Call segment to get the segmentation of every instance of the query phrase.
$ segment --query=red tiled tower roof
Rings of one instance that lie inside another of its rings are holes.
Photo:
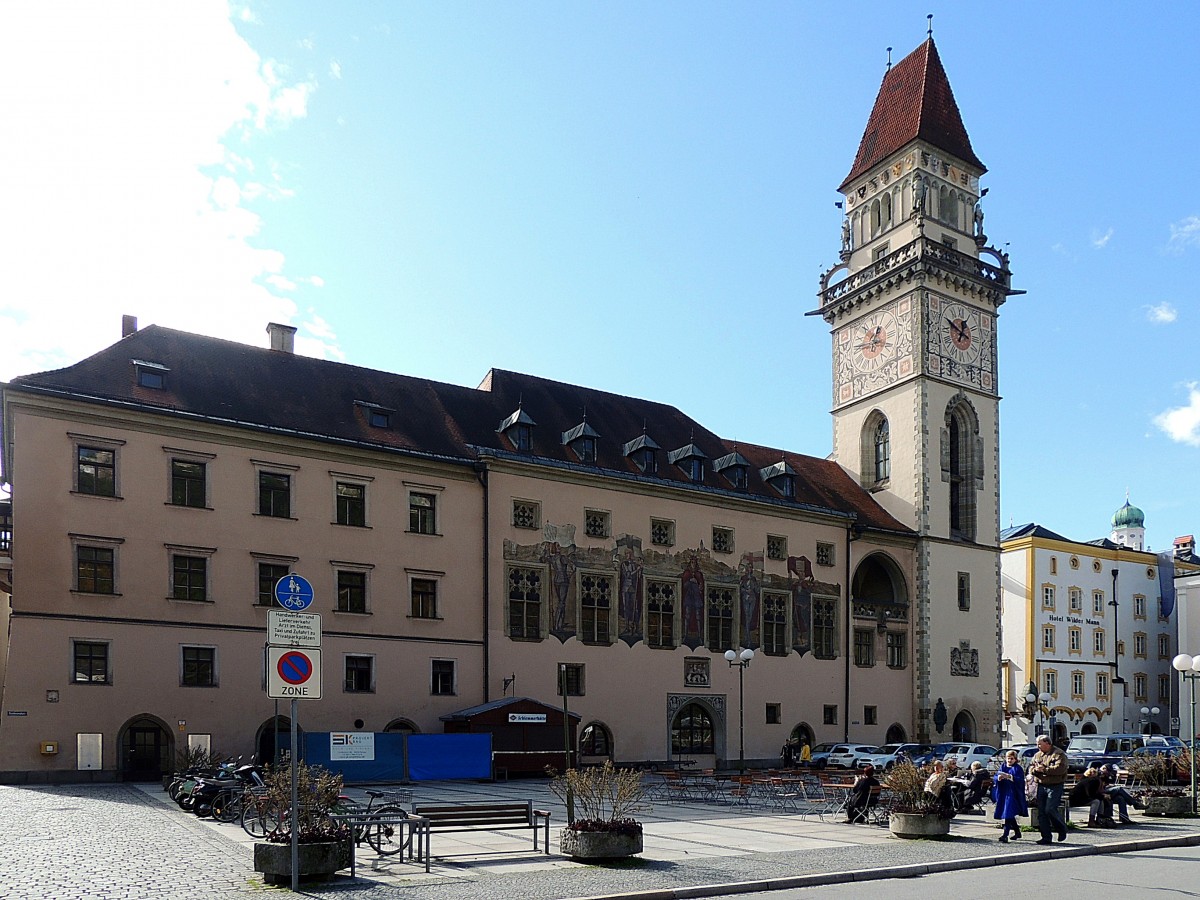
[[[918,137],[951,155],[984,171],[987,169],[974,153],[933,39],[929,38],[922,45],[889,69],[883,80],[851,170],[839,190]]]

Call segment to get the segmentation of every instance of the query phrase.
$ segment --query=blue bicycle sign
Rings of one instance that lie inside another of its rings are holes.
[[[314,592],[311,584],[302,576],[292,573],[281,578],[275,585],[274,594],[277,601],[282,608],[291,611],[301,611],[307,608],[312,602],[314,598]]]

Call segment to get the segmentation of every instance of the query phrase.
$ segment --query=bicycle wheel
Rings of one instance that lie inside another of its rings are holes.
[[[412,833],[410,829],[401,826],[376,822],[368,822],[364,827],[367,843],[379,854],[383,856],[395,855],[408,847]],[[385,816],[408,816],[407,811],[400,807],[387,805],[371,809],[372,815]]]
[[[231,823],[240,819],[243,799],[241,794],[234,794],[229,791],[218,795],[214,800],[212,807],[212,816],[215,820],[225,823]]]
[[[279,828],[281,824],[286,818],[286,812],[278,809],[272,804],[261,801],[248,803],[243,806],[241,823],[244,830],[253,837],[261,837]]]

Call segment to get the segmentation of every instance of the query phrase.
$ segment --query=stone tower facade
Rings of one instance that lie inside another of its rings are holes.
[[[822,277],[819,312],[833,330],[833,456],[891,513],[920,534],[915,584],[905,586],[914,600],[914,691],[919,739],[996,741],[1002,720],[999,686],[999,402],[996,365],[997,311],[1011,292],[1007,256],[990,247],[983,226],[980,180],[986,169],[973,150],[932,38],[887,71],[849,175],[839,188],[845,199],[840,263]]]

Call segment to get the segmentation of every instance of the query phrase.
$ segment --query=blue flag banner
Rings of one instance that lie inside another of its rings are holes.
[[[1160,616],[1166,618],[1170,616],[1174,609],[1175,603],[1174,571],[1174,557],[1172,551],[1165,551],[1158,554],[1158,568],[1160,599]]]

